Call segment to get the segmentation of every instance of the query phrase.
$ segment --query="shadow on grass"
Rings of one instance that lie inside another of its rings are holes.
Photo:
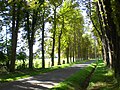
[[[104,63],[100,61],[100,62],[97,67],[97,68],[94,73],[90,81],[90,83],[88,89],[89,90],[119,90],[118,87],[114,87],[116,86],[116,81],[113,74],[113,71],[106,67]],[[115,89],[116,88],[118,89]]]

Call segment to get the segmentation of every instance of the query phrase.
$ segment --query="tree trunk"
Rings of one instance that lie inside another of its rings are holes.
[[[12,7],[12,41],[11,54],[11,58],[10,67],[10,71],[13,72],[15,71],[15,67],[14,69],[15,65],[15,57],[16,59],[15,55],[16,51],[15,46],[15,2],[14,4],[15,0],[13,0],[13,4],[14,3]]]
[[[31,58],[33,57],[30,57],[31,56],[33,55],[30,55],[31,53],[30,52],[33,50],[30,50],[31,45],[30,47],[31,43],[30,34],[30,29],[29,16],[29,12],[27,10],[26,14],[27,20],[26,29],[27,27],[27,33],[28,43],[29,49],[29,68],[33,66],[31,64],[33,63],[30,63],[31,60],[30,59]]]
[[[111,56],[112,54],[111,58],[112,56],[112,61],[113,63],[112,64],[114,65],[112,65],[115,70],[115,74],[116,73],[119,71],[117,66],[118,62],[116,55],[117,46],[116,45],[116,35],[117,37],[116,32],[116,27],[114,23],[114,19],[112,17],[112,11],[113,13],[111,6],[111,2],[109,0],[105,1],[107,0],[103,0],[103,4],[105,5],[105,8],[104,8],[106,12],[107,19],[106,19],[108,23],[109,28],[110,29],[106,31],[107,37],[108,35],[109,42],[112,42],[110,44],[110,48],[112,52]],[[119,66],[119,65],[118,64],[118,66]]]
[[[115,67],[118,67],[118,82],[119,80],[118,84],[120,81],[119,79],[120,75],[120,55],[119,57],[120,53],[120,37],[119,33],[120,29],[120,0],[115,0],[115,5],[116,9],[115,12],[114,12],[116,17],[115,17],[117,21],[116,20],[117,33],[116,31],[117,35],[117,36],[116,40],[117,38],[116,42],[117,48],[116,47],[117,52],[116,50],[117,58],[117,66]]]
[[[42,68],[45,68],[45,64],[44,51],[44,28],[45,24],[44,26],[45,22],[44,19],[45,11],[45,7],[44,9],[42,19],[42,24],[43,22],[42,29]]]
[[[111,68],[111,63],[110,65],[111,59],[111,55],[110,57],[111,53],[109,52],[111,52],[110,48],[109,41],[106,35],[106,32],[108,28],[105,20],[104,19],[105,19],[104,15],[101,15],[100,12],[103,12],[104,14],[104,12],[103,8],[101,4],[102,4],[100,0],[99,1],[96,5],[97,9],[96,11],[98,12],[97,15],[98,13],[98,18],[100,25],[101,35],[102,33],[101,37],[102,45],[103,45],[104,55],[107,55],[105,56],[104,57],[104,58],[107,64],[107,66],[110,66]],[[104,23],[106,25],[104,28]],[[104,22],[101,21],[103,20]]]
[[[17,35],[18,35],[18,29],[19,29],[19,21],[20,21],[20,5],[18,5],[17,12],[16,13],[17,13],[17,17],[16,20],[15,20],[15,3],[14,2],[15,2],[15,0],[13,0],[13,2],[14,3],[12,7],[13,8],[13,11],[12,11],[12,50],[11,50],[11,63],[10,63],[10,72],[14,72],[15,71],[15,60],[16,60]],[[16,25],[15,25],[15,21],[16,21]],[[16,27],[15,27],[16,26]]]
[[[32,22],[31,31],[29,27],[30,26],[29,19],[29,14],[27,11],[27,35],[28,39],[29,51],[29,68],[31,68],[32,70],[33,66],[33,51],[34,37],[35,33],[36,29],[35,31],[35,26],[37,18],[37,13],[39,13],[35,10],[33,10]]]
[[[61,40],[62,32],[64,28],[64,18],[63,16],[62,27],[60,33],[58,37],[58,65],[61,65],[60,60],[61,48]]]
[[[69,47],[69,51],[70,57],[70,62],[72,62],[72,51],[71,47],[72,48],[70,43]]]
[[[51,56],[52,66],[54,66],[54,53],[55,45],[55,41],[56,29],[56,7],[55,5],[54,12],[54,27],[53,36],[53,40],[52,51]]]
[[[70,52],[69,47],[69,43],[68,46],[66,49],[66,51],[67,63],[69,63],[69,54]]]
[[[29,68],[31,68],[32,70],[33,66],[33,47],[32,40],[30,40],[29,43]]]
[[[61,49],[60,51],[61,44],[61,33],[58,38],[58,65],[61,65],[60,58]]]
[[[75,62],[75,54],[74,56],[75,52],[74,54],[75,51],[73,49],[73,62]]]

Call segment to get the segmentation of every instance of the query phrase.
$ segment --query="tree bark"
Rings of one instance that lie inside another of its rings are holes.
[[[15,67],[16,53],[17,41],[18,31],[19,27],[20,15],[20,5],[18,4],[17,12],[15,14],[15,0],[13,0],[13,4],[12,9],[13,7],[12,14],[12,43],[11,56],[10,70],[10,72],[14,72],[15,71]],[[16,24],[15,26],[15,22],[16,20]],[[15,20],[16,15],[17,17]]]
[[[100,12],[104,13],[103,7],[101,1],[99,0],[97,4],[96,3],[97,10],[95,11],[99,12],[96,14],[98,14],[98,18],[100,25],[101,35],[102,33],[101,37],[102,45],[103,45],[104,55],[107,55],[105,56],[104,57],[104,58],[107,64],[107,66],[110,66],[111,68],[111,60],[112,62],[111,58],[110,54],[111,55],[110,51],[111,53],[110,44],[109,46],[109,41],[106,35],[106,32],[108,28],[105,20],[104,19],[105,19],[104,15],[101,15]],[[104,22],[101,21],[103,20]],[[105,28],[104,26],[105,23]]]
[[[32,23],[31,34],[29,44],[29,68],[33,68],[33,51],[34,37],[35,33],[36,29],[35,31],[35,26],[37,18],[37,11],[35,10],[33,10]]]
[[[66,49],[66,51],[67,63],[69,63],[69,52],[70,54],[69,46],[69,42],[68,45]]]
[[[58,37],[58,65],[61,65],[60,59],[61,49],[61,39],[62,31],[61,29],[60,35]]]
[[[42,24],[43,22],[42,27],[42,68],[45,68],[45,63],[44,50],[44,29],[45,23],[44,19],[45,13],[45,7],[43,12],[42,19]]]
[[[117,32],[116,31],[117,35],[117,36],[116,40],[117,38],[116,42],[117,48],[116,47],[117,52],[116,50],[117,58],[117,66],[115,67],[118,67],[118,81],[120,81],[119,79],[120,75],[120,55],[119,57],[120,53],[120,33],[119,35],[120,27],[120,21],[119,23],[120,19],[120,0],[115,0],[115,12],[114,12],[116,17],[114,18],[116,18],[116,22]]]
[[[60,59],[61,49],[61,40],[62,32],[64,28],[64,15],[63,18],[62,25],[60,33],[58,37],[58,65],[61,65]]]
[[[55,45],[55,41],[56,29],[56,8],[57,8],[55,4],[54,13],[54,25],[53,38],[53,42],[52,49],[51,58],[52,64],[50,65],[54,66],[54,53]]]
[[[33,51],[34,37],[35,33],[36,29],[35,31],[35,26],[37,18],[37,16],[38,12],[35,10],[33,10],[32,21],[31,29],[30,30],[30,25],[29,21],[30,23],[29,18],[29,14],[28,10],[26,13],[27,21],[27,26],[26,24],[27,30],[27,36],[28,40],[29,52],[29,68],[31,68],[32,70],[33,66]]]
[[[15,2],[14,4],[15,0],[13,0],[12,13],[12,41],[11,54],[11,58],[10,67],[10,71],[13,72],[15,71],[15,67],[14,69],[15,65],[15,60],[16,58],[15,55],[16,57],[15,52],[16,54],[15,41],[16,41],[15,38],[16,37],[15,34]]]
[[[115,74],[116,73],[119,71],[117,66],[119,66],[117,61],[116,52],[117,48],[116,43],[116,35],[117,37],[116,32],[116,27],[114,23],[114,19],[112,18],[112,14],[111,13],[113,12],[111,6],[111,2],[109,0],[105,1],[107,0],[103,0],[103,4],[105,5],[105,8],[104,8],[106,12],[107,19],[106,20],[109,27],[109,30],[106,31],[107,37],[108,35],[109,42],[112,42],[110,44],[110,48],[112,51],[111,58],[112,56],[112,63],[113,61],[112,65],[115,70]]]
[[[69,56],[70,57],[70,62],[72,62],[72,47],[71,47],[71,44],[69,45],[69,50],[70,51],[69,54],[71,54]],[[70,43],[70,42],[69,42]]]

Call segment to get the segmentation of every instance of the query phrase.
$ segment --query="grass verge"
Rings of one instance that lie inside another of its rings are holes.
[[[101,61],[99,61],[99,63],[91,79],[88,87],[87,90],[120,90],[120,88],[117,83],[115,77],[114,79],[114,74],[113,70],[110,69],[106,67],[104,63]]]
[[[94,65],[97,63],[94,63],[85,68],[80,70],[80,71],[76,73],[67,79],[63,82],[60,83],[56,86],[49,90],[83,90],[82,87],[84,81],[94,67]]]
[[[0,76],[0,83],[9,82],[10,81],[14,81],[20,79],[26,78],[32,76],[38,75],[39,74],[48,72],[59,69],[65,68],[70,66],[74,64],[75,63],[70,63],[72,64],[65,64],[61,65],[48,68],[42,69],[43,68],[37,69],[38,68],[30,69],[27,68],[27,69],[18,70],[13,73],[8,73],[10,72],[5,73],[1,73]],[[83,63],[88,61],[86,60],[84,61],[76,62],[79,63]]]

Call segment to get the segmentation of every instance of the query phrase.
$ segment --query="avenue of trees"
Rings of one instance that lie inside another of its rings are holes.
[[[88,3],[89,16],[93,24],[94,28],[93,32],[95,33],[98,38],[99,41],[101,41],[102,47],[103,58],[105,61],[107,65],[108,66],[114,70],[115,72],[115,76],[118,77],[120,76],[120,55],[119,57],[120,53],[120,21],[119,23],[120,17],[120,0],[93,0],[93,2],[92,2],[89,0],[88,0],[89,4]]]
[[[61,60],[63,57],[67,59],[67,63],[73,62],[78,59],[79,60],[87,59],[89,58],[93,58],[99,55],[100,55],[100,50],[101,50],[103,58],[103,59],[106,63],[107,66],[111,68],[115,71],[115,76],[118,77],[120,76],[120,21],[120,1],[118,0],[82,0],[0,0],[0,64],[4,64],[8,67],[9,71],[14,72],[15,70],[15,63],[17,59],[19,60],[23,60],[23,66],[25,63],[25,61],[28,57],[29,63],[28,67],[30,68],[34,68],[33,61],[35,57],[35,56],[42,59],[42,68],[45,68],[45,64],[46,58],[51,58],[51,66],[54,66],[56,54],[58,54],[58,65],[62,65]],[[93,35],[95,36],[98,43],[96,43],[96,41],[92,39],[93,36],[86,33],[86,30],[90,30],[90,29],[85,23],[84,18],[80,9],[80,5],[85,5],[87,9],[86,10],[87,14],[90,19],[87,23],[91,24],[92,22],[93,28],[91,32],[95,34]],[[34,52],[35,47],[38,47],[37,48],[36,52]],[[29,52],[29,54],[27,58],[27,52]]]
[[[76,1],[78,0],[0,0],[0,64],[5,64],[10,72],[14,72],[16,68],[15,69],[16,64],[16,60],[21,60],[23,61],[23,65],[25,68],[25,60],[29,58],[28,68],[34,68],[33,62],[35,57],[43,59],[42,60],[42,68],[45,68],[45,64],[46,58],[51,58],[51,66],[54,66],[56,54],[58,54],[58,65],[62,64],[61,60],[62,58],[66,58],[67,59],[67,63],[74,62],[76,58],[76,60],[81,60],[85,59],[94,58],[95,48],[94,40],[92,40],[92,36],[88,34],[85,33],[86,29],[91,29],[84,25],[84,19],[81,13],[79,2]],[[35,48],[37,48],[38,49],[34,52]],[[28,51],[28,55],[27,57],[27,53]],[[98,49],[97,46],[96,49]]]

